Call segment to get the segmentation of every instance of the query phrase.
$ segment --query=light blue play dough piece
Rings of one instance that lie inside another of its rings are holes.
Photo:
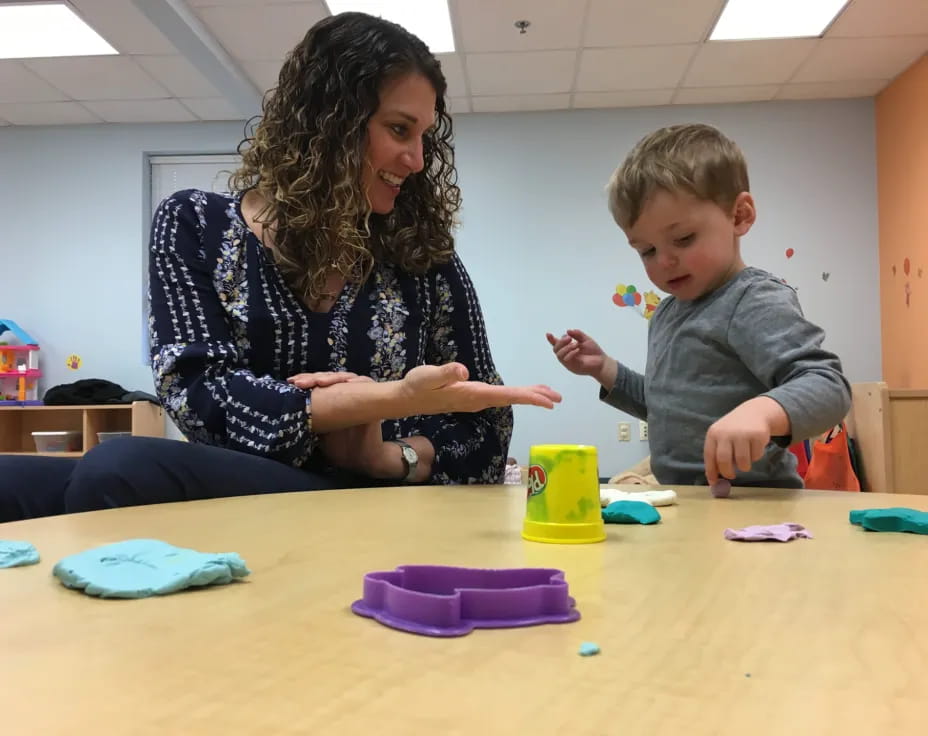
[[[602,510],[602,518],[607,523],[634,524],[653,524],[659,522],[661,518],[660,514],[656,508],[649,504],[641,501],[619,500],[611,503]]]
[[[55,565],[53,573],[66,587],[80,589],[86,594],[103,598],[139,598],[173,593],[186,588],[230,583],[251,573],[237,553],[202,553],[191,549],[179,548],[159,540],[145,539],[133,539],[99,547],[64,558]]]
[[[12,541],[0,540],[0,568],[8,568],[36,564],[41,560],[38,551],[31,543],[22,541]]]
[[[601,652],[599,645],[593,642],[582,642],[577,653],[581,656],[585,657],[597,655]]]

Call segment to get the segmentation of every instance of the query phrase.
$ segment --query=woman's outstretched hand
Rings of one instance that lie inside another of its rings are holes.
[[[402,403],[410,408],[412,414],[433,414],[463,412],[477,412],[488,408],[515,405],[530,405],[551,409],[562,400],[561,395],[546,385],[525,386],[521,387],[496,385],[478,381],[469,381],[467,368],[461,363],[450,363],[441,366],[427,365],[418,366],[409,371],[399,383],[398,388]]]

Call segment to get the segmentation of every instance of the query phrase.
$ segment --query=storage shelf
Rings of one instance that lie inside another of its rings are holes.
[[[7,454],[55,457],[79,457],[98,444],[97,432],[129,432],[134,436],[164,437],[164,416],[162,408],[147,401],[137,401],[130,404],[14,406],[10,405],[0,406],[0,454]],[[36,453],[32,431],[80,431],[83,436],[82,451]]]
[[[82,451],[68,452],[36,452],[34,451],[30,452],[24,451],[22,452],[4,452],[0,453],[6,455],[29,456],[56,457],[66,458],[73,457],[80,457],[84,454]]]

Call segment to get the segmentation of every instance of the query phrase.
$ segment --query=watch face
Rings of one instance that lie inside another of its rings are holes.
[[[413,448],[404,446],[402,448],[402,453],[404,457],[408,463],[412,464],[417,462],[418,458],[417,454]]]

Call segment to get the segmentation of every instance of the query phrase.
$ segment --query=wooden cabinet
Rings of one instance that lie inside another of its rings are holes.
[[[863,466],[862,489],[867,491],[912,494],[928,494],[928,453],[925,448],[928,437],[928,390],[890,389],[882,382],[853,384],[853,408],[848,420],[849,432],[857,441]]]
[[[32,432],[39,431],[80,431],[84,437],[82,451],[68,452],[41,453],[49,456],[62,457],[78,457],[98,444],[97,432],[129,432],[137,436],[164,437],[164,417],[162,408],[147,401],[139,401],[129,404],[82,405],[62,406],[0,406],[0,454],[37,454]]]

